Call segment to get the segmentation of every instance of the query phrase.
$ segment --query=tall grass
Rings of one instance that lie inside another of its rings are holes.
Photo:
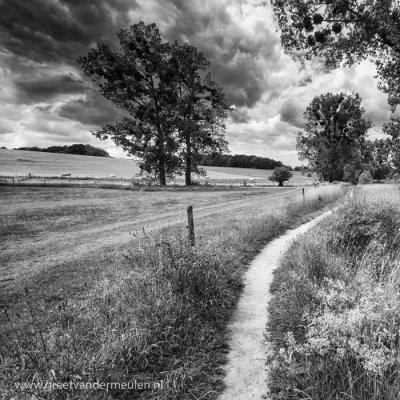
[[[400,193],[399,189],[384,187],[385,191],[370,187],[363,188],[357,196],[338,212],[302,238],[287,254],[283,263],[276,271],[271,289],[273,296],[269,306],[268,338],[272,344],[269,384],[272,399],[362,399],[391,400],[397,399],[400,392],[400,229]]]
[[[8,336],[1,339],[0,352],[1,362],[0,383],[4,396],[23,398],[34,394],[42,399],[132,399],[214,399],[222,389],[221,372],[220,367],[225,358],[227,350],[225,327],[236,304],[242,285],[241,277],[248,260],[271,238],[281,233],[290,225],[305,215],[331,204],[342,195],[342,190],[338,187],[313,192],[304,204],[301,200],[267,215],[259,215],[243,220],[228,220],[203,232],[195,247],[189,247],[183,231],[167,230],[159,234],[137,238],[125,254],[131,266],[130,272],[116,277],[111,281],[102,281],[81,300],[63,301],[56,309],[46,312],[26,294],[26,313],[22,316],[8,316],[10,327]],[[97,382],[132,382],[164,382],[162,389],[130,390],[81,390],[77,386],[64,390],[18,389],[14,384],[30,382],[64,383]]]

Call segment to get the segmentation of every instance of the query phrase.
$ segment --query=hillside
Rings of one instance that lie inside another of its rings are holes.
[[[21,147],[16,150],[35,151],[42,152],[57,153],[70,154],[91,156],[104,157],[110,157],[108,153],[104,149],[97,148],[87,144],[74,144],[70,146],[65,145],[63,146],[53,146],[46,148],[40,148],[36,146],[34,147]]]

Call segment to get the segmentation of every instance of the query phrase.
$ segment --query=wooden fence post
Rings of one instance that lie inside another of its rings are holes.
[[[193,210],[193,206],[189,206],[187,207],[188,227],[188,234],[189,242],[191,246],[195,246],[195,238],[194,229]]]
[[[304,205],[305,203],[305,190],[306,189],[302,188],[303,202]]]

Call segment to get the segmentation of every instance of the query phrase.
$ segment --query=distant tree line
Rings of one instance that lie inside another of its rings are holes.
[[[282,167],[284,166],[282,162],[273,160],[273,159],[251,155],[244,155],[240,154],[236,155],[228,155],[224,154],[214,153],[215,154],[206,155],[201,158],[198,164],[205,166],[216,166],[227,167],[244,168],[263,169],[272,170],[278,167]],[[290,169],[290,167],[286,167]]]
[[[33,151],[53,153],[71,154],[80,155],[102,157],[110,157],[108,153],[104,149],[97,148],[87,144],[74,144],[69,146],[68,145],[60,146],[53,146],[46,148],[40,148],[36,146],[34,147],[22,147],[15,150]]]

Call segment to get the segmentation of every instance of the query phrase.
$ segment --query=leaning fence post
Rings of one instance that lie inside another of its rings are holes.
[[[194,228],[193,211],[193,207],[192,205],[187,207],[188,227],[188,234],[189,242],[191,246],[195,246],[195,239]]]

